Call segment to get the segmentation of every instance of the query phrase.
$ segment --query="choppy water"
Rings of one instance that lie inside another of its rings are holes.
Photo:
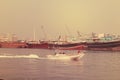
[[[74,61],[68,60],[69,61],[63,60],[51,60],[46,58],[46,55],[51,54],[55,53],[54,52],[53,50],[35,49],[8,49],[0,48],[0,56],[20,56],[21,57],[11,58],[8,57],[0,58],[0,79],[7,80],[120,80],[120,75],[119,77],[120,69],[120,52],[113,52],[105,51],[107,52],[101,51],[85,51],[85,55],[82,59],[78,61]],[[29,54],[34,54],[40,57],[38,58],[31,57],[27,58],[25,58],[21,56],[26,56],[31,55]],[[65,51],[71,54],[75,52],[76,51]]]

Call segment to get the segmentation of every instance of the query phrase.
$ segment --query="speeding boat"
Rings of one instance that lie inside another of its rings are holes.
[[[61,54],[58,53],[54,55],[47,55],[47,58],[50,59],[60,59],[63,60],[61,59],[66,60],[78,60],[84,56],[84,53],[81,53],[74,55]]]

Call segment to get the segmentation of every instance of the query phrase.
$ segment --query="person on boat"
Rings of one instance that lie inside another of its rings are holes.
[[[65,52],[62,53],[65,54]]]
[[[55,50],[54,56],[55,55],[59,54],[58,53],[58,50]]]
[[[80,50],[78,50],[78,54],[80,54]]]
[[[58,54],[56,53],[55,51],[54,55]]]
[[[59,52],[59,54],[65,54],[65,52]]]

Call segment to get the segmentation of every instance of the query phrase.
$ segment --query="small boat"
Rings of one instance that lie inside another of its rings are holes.
[[[80,53],[75,55],[71,55],[61,54],[58,53],[54,55],[47,55],[47,58],[50,59],[57,59],[60,60],[58,59],[63,60],[78,60],[84,56],[84,53]]]

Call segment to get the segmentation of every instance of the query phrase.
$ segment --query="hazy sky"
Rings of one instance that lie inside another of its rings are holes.
[[[82,33],[89,33],[93,32],[100,33],[111,33],[120,34],[120,0],[0,0],[0,33],[14,33],[18,35],[18,37],[23,38],[33,38],[33,29],[35,29],[37,39],[41,39],[45,36],[44,32],[46,33],[47,37],[58,37],[58,35],[77,35],[76,31],[80,31]],[[41,29],[41,26],[43,26],[43,29]]]

